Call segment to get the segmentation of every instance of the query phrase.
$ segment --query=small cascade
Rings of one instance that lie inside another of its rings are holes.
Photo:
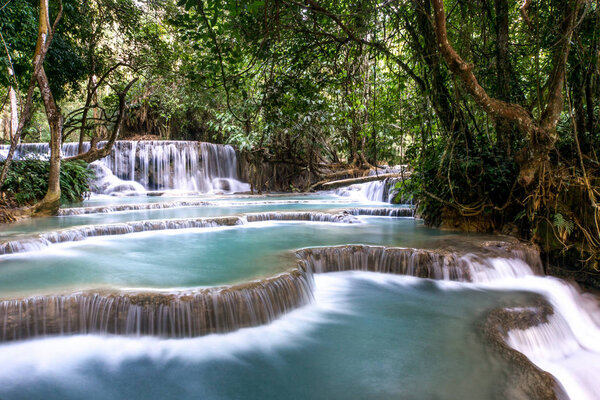
[[[375,169],[371,169],[368,174],[368,176],[371,176],[385,174],[401,174],[403,173],[407,175],[411,175],[408,169],[408,165],[385,166],[384,164],[384,166],[380,166]]]
[[[442,280],[465,281],[470,281],[469,268],[465,259],[454,253],[418,249],[360,245],[344,245],[342,246],[307,248],[298,250],[296,254],[308,270],[317,273],[348,271],[365,271],[387,273]]]
[[[189,192],[198,192],[211,193],[215,192],[230,193],[250,191],[250,185],[239,181],[237,171],[238,165],[235,151],[231,146],[190,141],[115,141],[111,153],[106,157],[91,164],[98,176],[98,180],[95,184],[97,194],[127,195],[144,193],[149,190],[179,190]],[[50,149],[48,143],[26,143],[18,146],[15,153],[15,159],[24,158],[29,156],[48,157]],[[62,148],[63,157],[69,157],[78,154],[78,143],[63,143]],[[83,151],[89,150],[90,143],[84,143]],[[0,146],[0,152],[7,150],[9,146]],[[105,146],[107,142],[100,142],[99,147]]]
[[[523,361],[516,361],[538,391],[546,383],[551,394],[558,393],[559,398],[564,391],[569,399],[596,400],[600,391],[600,382],[597,378],[595,368],[600,362],[600,304],[596,301],[591,301],[571,285],[559,279],[543,276],[539,255],[530,247],[512,243],[490,242],[482,244],[476,255],[449,252],[356,245],[301,249],[296,254],[308,270],[318,273],[352,270],[381,272],[416,276],[426,278],[472,282],[477,287],[489,290],[521,290],[541,294],[547,303],[549,311],[541,307],[530,307],[501,310],[495,314],[504,315],[498,328],[500,337],[513,349],[525,355],[533,364],[553,375],[560,384],[556,388],[548,374],[541,374],[523,365]]]
[[[280,221],[307,221],[318,222],[341,223],[358,223],[360,221],[352,215],[343,212],[334,214],[330,213],[314,212],[267,212],[263,213],[257,213],[247,214],[245,217],[248,222]]]
[[[83,334],[89,333],[131,335],[149,335],[176,338],[201,336],[206,334],[230,332],[245,327],[256,326],[269,323],[278,317],[311,301],[313,283],[312,276],[299,268],[267,279],[238,285],[171,293],[156,292],[138,293],[80,293],[52,296],[40,296],[0,302],[1,327],[0,341],[20,340],[50,335]]]
[[[136,221],[103,225],[86,226],[42,233],[36,236],[8,241],[0,243],[0,255],[19,253],[38,250],[53,244],[78,241],[93,237],[130,234],[130,233],[167,230],[175,230],[195,228],[209,228],[241,225],[254,222],[277,221],[303,221],[341,223],[355,223],[360,222],[355,216],[345,213],[295,212],[269,212],[265,213],[248,214],[244,216],[231,216],[158,220]]]
[[[397,207],[377,208],[373,207],[373,208],[367,207],[369,208],[355,208],[344,211],[350,214],[358,216],[374,216],[397,217],[413,217],[414,213],[414,209],[406,207]]]
[[[518,242],[490,241],[478,240],[465,247],[439,249],[435,250],[359,245],[306,248],[296,251],[298,268],[273,277],[240,285],[173,292],[83,292],[65,295],[38,296],[21,299],[0,301],[0,341],[10,341],[48,335],[91,333],[185,337],[232,331],[244,327],[264,324],[312,300],[313,274],[342,271],[367,271],[405,275],[447,281],[469,282],[469,287],[489,290],[534,292],[542,296],[547,307],[524,307],[501,310],[517,323],[490,327],[510,348],[523,354],[530,360],[522,359],[518,368],[529,361],[555,377],[564,391],[571,399],[595,399],[600,391],[600,383],[595,375],[595,366],[600,363],[600,307],[569,284],[561,280],[543,276],[539,254],[531,247]],[[28,241],[7,242],[0,246],[0,253],[26,251],[27,247],[83,239],[90,236],[109,235],[160,229],[180,229],[196,227],[227,226],[263,221],[293,221],[356,222],[355,215],[389,215],[391,208],[355,209],[337,213],[285,212],[252,213],[244,216],[137,222],[79,228],[47,233]],[[445,284],[449,291],[464,285]]]
[[[501,290],[520,290],[537,293],[543,296],[550,309],[548,313],[532,308],[503,310],[503,314],[515,314],[507,320],[525,321],[533,319],[529,314],[534,313],[535,322],[524,326],[502,327],[502,337],[512,349],[524,354],[527,358],[541,369],[550,373],[559,381],[569,398],[580,400],[590,400],[597,399],[600,392],[600,383],[597,379],[594,367],[600,364],[600,307],[597,301],[592,301],[570,284],[557,278],[536,276],[541,269],[541,263],[528,249],[520,250],[514,249],[512,255],[518,257],[510,258],[493,257],[481,261],[471,257],[468,263],[469,274],[476,286],[486,289]]]
[[[202,151],[203,189],[204,192],[232,192],[234,193],[250,191],[250,185],[239,181],[238,172],[238,166],[236,152],[231,146],[225,146],[202,142],[200,145]]]
[[[179,201],[173,202],[153,203],[131,204],[120,204],[105,206],[86,207],[64,208],[59,209],[58,214],[60,216],[87,215],[90,214],[119,212],[127,211],[150,210],[165,209],[183,207],[217,206],[219,203],[204,201],[191,200],[189,201]]]
[[[507,264],[527,265],[521,260],[528,260],[533,257],[532,252],[528,246],[512,244],[507,244],[500,249],[495,242],[483,242],[475,245],[471,250],[476,251],[479,255],[450,250],[436,250],[360,245],[345,245],[339,246],[307,248],[298,250],[296,254],[305,264],[308,270],[318,273],[345,271],[366,271],[397,274],[440,280],[448,280],[466,282],[478,282],[481,276],[503,275],[505,271],[498,271],[498,259],[489,256],[504,256]],[[526,273],[531,276],[535,274],[541,274],[541,269],[535,268],[535,273],[528,267]]]
[[[399,179],[400,178],[386,178],[380,181],[373,181],[365,183],[361,183],[343,187],[336,189],[334,193],[339,196],[348,197],[351,199],[359,201],[367,201],[389,203],[393,201],[398,189],[394,188]]]
[[[188,337],[216,333],[228,332],[244,327],[265,324],[282,315],[311,301],[313,297],[313,273],[321,273],[352,270],[399,274],[428,278],[462,281],[470,281],[469,259],[456,253],[428,250],[356,245],[316,248],[306,248],[297,251],[298,264],[296,268],[269,278],[238,285],[173,292],[136,292],[132,291],[110,292],[82,292],[64,295],[37,296],[21,299],[0,301],[0,341],[19,340],[41,336],[92,333],[130,335],[151,335],[165,337]]]
[[[93,184],[93,191],[104,194],[123,196],[132,195],[138,195],[145,194],[146,190],[143,185],[133,180],[123,180],[114,175],[112,171],[105,165],[99,162],[94,162],[90,164],[90,168],[96,173],[96,180]]]
[[[600,382],[596,377],[595,367],[600,364],[600,326],[598,322],[600,315],[600,307],[597,301],[593,304],[573,286],[561,280],[551,277],[539,278],[530,277],[517,279],[503,279],[496,283],[510,289],[514,288],[532,291],[542,294],[551,306],[554,313],[541,323],[521,329],[510,330],[507,335],[507,343],[516,350],[524,354],[537,366],[555,376],[571,399],[591,400],[597,399],[600,392]],[[504,260],[496,260],[497,265],[504,263]],[[527,266],[522,264],[521,269],[526,270]],[[496,282],[492,281],[488,284],[493,286]]]
[[[0,255],[19,253],[30,251],[39,250],[52,244],[79,241],[91,237],[129,234],[129,233],[153,231],[198,228],[207,228],[225,226],[232,226],[245,223],[244,218],[233,216],[225,216],[225,217],[158,220],[139,221],[102,225],[87,226],[43,233],[35,237],[8,241],[0,244]]]
[[[59,211],[59,215],[63,216],[92,214],[125,211],[148,210],[188,207],[215,206],[240,207],[252,206],[269,205],[275,206],[280,205],[305,204],[347,204],[347,201],[329,200],[325,203],[318,200],[304,200],[290,199],[288,200],[271,200],[259,201],[255,200],[245,201],[222,201],[218,202],[210,201],[199,201],[195,200],[153,203],[127,204],[120,204],[104,206],[61,208]],[[405,208],[400,211],[391,211],[395,209],[389,208],[389,216],[401,216],[400,214],[407,212],[407,216],[411,215],[406,210],[410,210]],[[372,215],[365,211],[364,214],[353,214],[356,215]],[[385,213],[382,211],[381,217]]]

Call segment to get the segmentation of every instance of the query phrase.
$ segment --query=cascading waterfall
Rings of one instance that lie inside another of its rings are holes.
[[[21,299],[0,301],[0,315],[4,316],[0,323],[0,340],[4,341],[24,339],[48,335],[91,333],[134,335],[150,335],[168,337],[186,337],[218,332],[228,332],[244,327],[265,324],[286,313],[309,302],[313,296],[313,273],[321,273],[352,270],[372,271],[448,280],[469,281],[468,260],[456,253],[427,250],[355,245],[302,249],[295,252],[299,262],[296,268],[272,277],[239,285],[174,292],[82,292],[64,295],[37,296]]]
[[[600,308],[597,302],[587,298],[571,285],[557,278],[543,276],[541,261],[533,249],[514,247],[501,257],[503,250],[490,243],[485,250],[492,251],[483,257],[470,254],[461,256],[455,253],[441,253],[436,251],[390,248],[374,246],[342,246],[302,249],[297,252],[299,258],[303,260],[307,269],[316,272],[327,272],[351,270],[397,273],[435,279],[467,281],[483,289],[532,291],[541,294],[552,307],[553,314],[548,317],[547,321],[520,329],[512,329],[502,334],[509,346],[525,355],[536,365],[554,376],[572,400],[594,400],[600,392],[600,383],[597,378],[595,368],[600,362]],[[526,314],[532,310],[524,309],[510,311]]]
[[[553,312],[544,323],[522,329],[514,329],[507,332],[506,341],[511,347],[524,354],[536,365],[555,376],[571,399],[584,400],[595,400],[600,392],[600,383],[596,375],[595,366],[600,365],[600,307],[596,301],[590,301],[570,284],[554,277],[537,277],[533,275],[528,264],[520,260],[498,259],[493,259],[494,273],[482,273],[481,269],[472,275],[476,277],[475,281],[480,287],[504,290],[525,290],[541,294],[552,307]]]
[[[96,192],[106,194],[139,194],[151,190],[177,190],[189,192],[225,192],[229,193],[250,191],[250,185],[239,181],[237,170],[238,166],[236,153],[232,146],[190,141],[115,141],[111,153],[106,157],[91,164],[98,178],[95,184]],[[50,146],[46,143],[19,144],[15,153],[15,159],[33,156],[47,157]],[[78,154],[78,143],[63,143],[62,151],[64,158]],[[90,143],[84,143],[83,151],[89,150]],[[0,152],[7,151],[8,146],[0,146]],[[105,146],[106,142],[100,142],[99,147]]]
[[[298,267],[283,274],[246,284],[211,288],[194,288],[174,292],[158,291],[88,291],[62,295],[40,296],[0,301],[0,341],[18,340],[48,335],[94,333],[172,337],[188,337],[217,332],[228,332],[244,327],[264,324],[312,300],[312,274],[342,271],[370,271],[414,276],[444,281],[467,282],[469,286],[488,290],[536,292],[544,297],[552,311],[532,325],[503,330],[500,335],[510,347],[526,355],[533,363],[554,376],[572,399],[595,399],[600,391],[600,383],[595,376],[594,366],[600,364],[600,308],[562,280],[543,276],[539,255],[529,248],[517,246],[512,248],[489,242],[472,251],[416,249],[360,245],[308,248],[297,250]],[[189,142],[159,142],[161,149],[156,151],[135,142],[119,142],[114,154],[94,165],[114,178],[105,191],[142,191],[163,188],[183,188],[201,191],[235,191],[231,183],[236,180],[235,151],[222,146]],[[56,243],[81,240],[91,236],[114,235],[153,230],[229,226],[264,221],[311,221],[352,223],[360,220],[355,216],[411,216],[410,208],[375,207],[321,212],[271,212],[247,214],[242,216],[130,222],[117,224],[89,226],[44,233],[32,238],[0,243],[0,255],[34,250]],[[176,207],[215,206],[222,203],[191,200],[186,202],[94,207],[64,210],[63,215]],[[355,190],[375,201],[383,201],[382,189],[384,182],[371,182]],[[47,152],[47,145],[35,144],[18,150],[18,154]],[[514,314],[537,313],[534,308],[510,309]],[[76,145],[66,143],[63,152],[67,155],[76,153]],[[440,283],[449,290],[464,287],[464,283]],[[288,200],[286,204],[309,204],[310,200]],[[177,173],[174,164],[181,167]]]
[[[173,337],[185,337],[217,332],[228,332],[243,327],[263,324],[309,302],[312,297],[312,274],[342,271],[369,271],[413,276],[438,280],[464,282],[486,290],[520,290],[538,293],[544,297],[552,309],[549,316],[542,318],[532,326],[503,330],[500,334],[512,348],[524,354],[536,365],[554,375],[571,399],[593,399],[600,390],[593,366],[600,360],[600,329],[597,323],[600,313],[597,304],[592,304],[570,285],[558,279],[543,276],[539,255],[530,247],[512,243],[487,241],[478,243],[472,251],[434,250],[358,245],[306,248],[296,251],[298,267],[274,277],[239,285],[174,292],[90,292],[53,296],[40,296],[0,302],[1,340],[17,340],[46,335],[84,333],[95,333]],[[231,218],[231,224],[249,221],[302,219],[316,213],[261,213]],[[535,308],[511,309],[513,313],[536,313]],[[447,286],[449,290],[463,286],[459,283]],[[316,215],[311,218],[318,221],[322,216]]]
[[[352,215],[343,212],[339,213],[305,212],[265,212],[263,213],[256,213],[248,214],[244,217],[247,222],[284,221],[307,221],[318,222],[341,223],[358,223],[360,221]]]
[[[218,145],[202,142],[200,145],[202,151],[203,190],[205,192],[221,191],[230,192],[246,192],[250,191],[250,185],[239,181],[237,158],[235,151],[231,146]]]
[[[396,248],[377,246],[353,245],[302,249],[295,252],[307,270],[317,273],[348,271],[366,271],[404,275],[441,280],[470,281],[468,266],[463,261],[457,254],[428,250],[405,248]]]
[[[167,209],[171,208],[212,206],[243,207],[252,205],[256,206],[265,205],[288,205],[307,204],[318,205],[324,202],[317,200],[295,200],[235,201],[220,201],[220,202],[201,200],[192,200],[154,203],[124,204],[109,205],[85,207],[63,208],[59,209],[59,215],[63,216],[80,215],[129,211]],[[351,214],[356,215],[385,216],[391,216],[396,217],[413,215],[413,209],[405,207],[399,208],[394,207],[384,208],[370,208],[356,208],[345,211]],[[347,204],[349,201],[343,201],[329,200],[327,204]]]
[[[242,216],[231,216],[158,220],[136,221],[111,224],[86,226],[42,233],[36,236],[0,242],[0,255],[19,253],[38,250],[53,244],[79,241],[91,237],[115,235],[123,235],[132,233],[165,230],[175,230],[197,228],[208,228],[234,226],[257,222],[276,221],[303,221],[341,223],[354,223],[361,222],[351,214],[341,212],[335,213],[307,212],[266,212],[249,214]]]
[[[199,336],[208,334],[229,332],[240,328],[265,324],[290,311],[310,302],[312,298],[312,276],[301,269],[296,269],[264,280],[237,285],[172,293],[156,292],[136,293],[76,293],[67,295],[39,296],[16,300],[0,301],[0,313],[3,317],[0,341],[20,340],[49,335],[81,334],[90,333],[130,335],[148,335],[178,338]]]
[[[465,282],[473,282],[482,274],[487,274],[491,276],[498,274],[498,266],[494,262],[495,258],[490,258],[490,255],[500,255],[525,262],[536,256],[535,251],[527,247],[518,245],[512,247],[508,246],[498,247],[496,242],[485,242],[477,245],[478,255],[466,254],[451,250],[434,250],[364,245],[347,245],[299,249],[295,254],[304,262],[307,269],[316,273],[320,273],[344,271],[366,271],[397,274],[440,280],[447,280]],[[533,263],[537,274],[542,274],[541,263]],[[528,268],[529,274],[533,274],[532,269]]]
[[[368,216],[374,216],[397,217],[413,217],[414,213],[414,209],[406,207],[396,207],[374,208],[368,207],[370,208],[355,208],[346,210],[346,212],[353,215]]]
[[[386,178],[380,181],[375,181],[347,186],[336,189],[334,193],[339,196],[346,197],[359,201],[367,201],[391,203],[397,193],[395,186],[399,179],[400,178]]]
[[[109,213],[127,211],[152,210],[165,209],[171,208],[186,207],[215,206],[219,203],[199,200],[191,200],[189,201],[163,202],[159,203],[126,204],[113,205],[105,206],[85,207],[63,208],[59,209],[58,214],[60,216],[82,215],[102,213]]]

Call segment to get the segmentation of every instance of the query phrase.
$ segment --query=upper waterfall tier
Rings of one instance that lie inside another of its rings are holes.
[[[237,156],[232,146],[192,141],[116,141],[109,156],[91,164],[98,178],[95,184],[95,191],[103,194],[142,192],[149,190],[177,190],[208,193],[213,192],[244,192],[250,190],[249,184],[239,182]],[[46,156],[49,152],[49,145],[44,143],[19,144],[14,158],[22,158],[28,155],[39,155]],[[64,143],[62,147],[63,157],[69,157],[78,154],[78,143]],[[8,146],[0,146],[0,152],[4,153]],[[90,145],[86,142],[82,151],[87,151]],[[99,147],[105,146],[106,142],[100,142]]]

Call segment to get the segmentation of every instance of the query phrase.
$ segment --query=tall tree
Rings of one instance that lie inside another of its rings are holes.
[[[571,40],[579,12],[584,0],[568,0],[561,3],[561,10],[559,28],[559,39],[554,51],[546,104],[540,120],[534,119],[528,111],[520,105],[491,97],[481,85],[473,72],[473,65],[465,62],[449,42],[446,25],[446,17],[443,0],[432,0],[434,9],[436,38],[441,52],[450,69],[463,83],[470,94],[479,106],[495,120],[513,124],[527,139],[527,144],[520,152],[517,159],[520,166],[519,181],[524,187],[532,184],[542,168],[544,164],[548,162],[548,156],[557,141],[556,127],[563,107],[563,89],[565,77],[566,65],[571,44]]]

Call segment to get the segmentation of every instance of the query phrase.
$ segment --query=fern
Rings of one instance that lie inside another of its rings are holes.
[[[31,204],[43,198],[47,192],[49,172],[49,161],[36,158],[31,158],[22,160],[15,160],[12,164],[6,179],[1,190],[12,194],[19,205]],[[60,175],[61,197],[61,202],[74,202],[81,201],[90,191],[90,184],[95,176],[93,171],[89,169],[86,163],[82,161],[62,162]]]

